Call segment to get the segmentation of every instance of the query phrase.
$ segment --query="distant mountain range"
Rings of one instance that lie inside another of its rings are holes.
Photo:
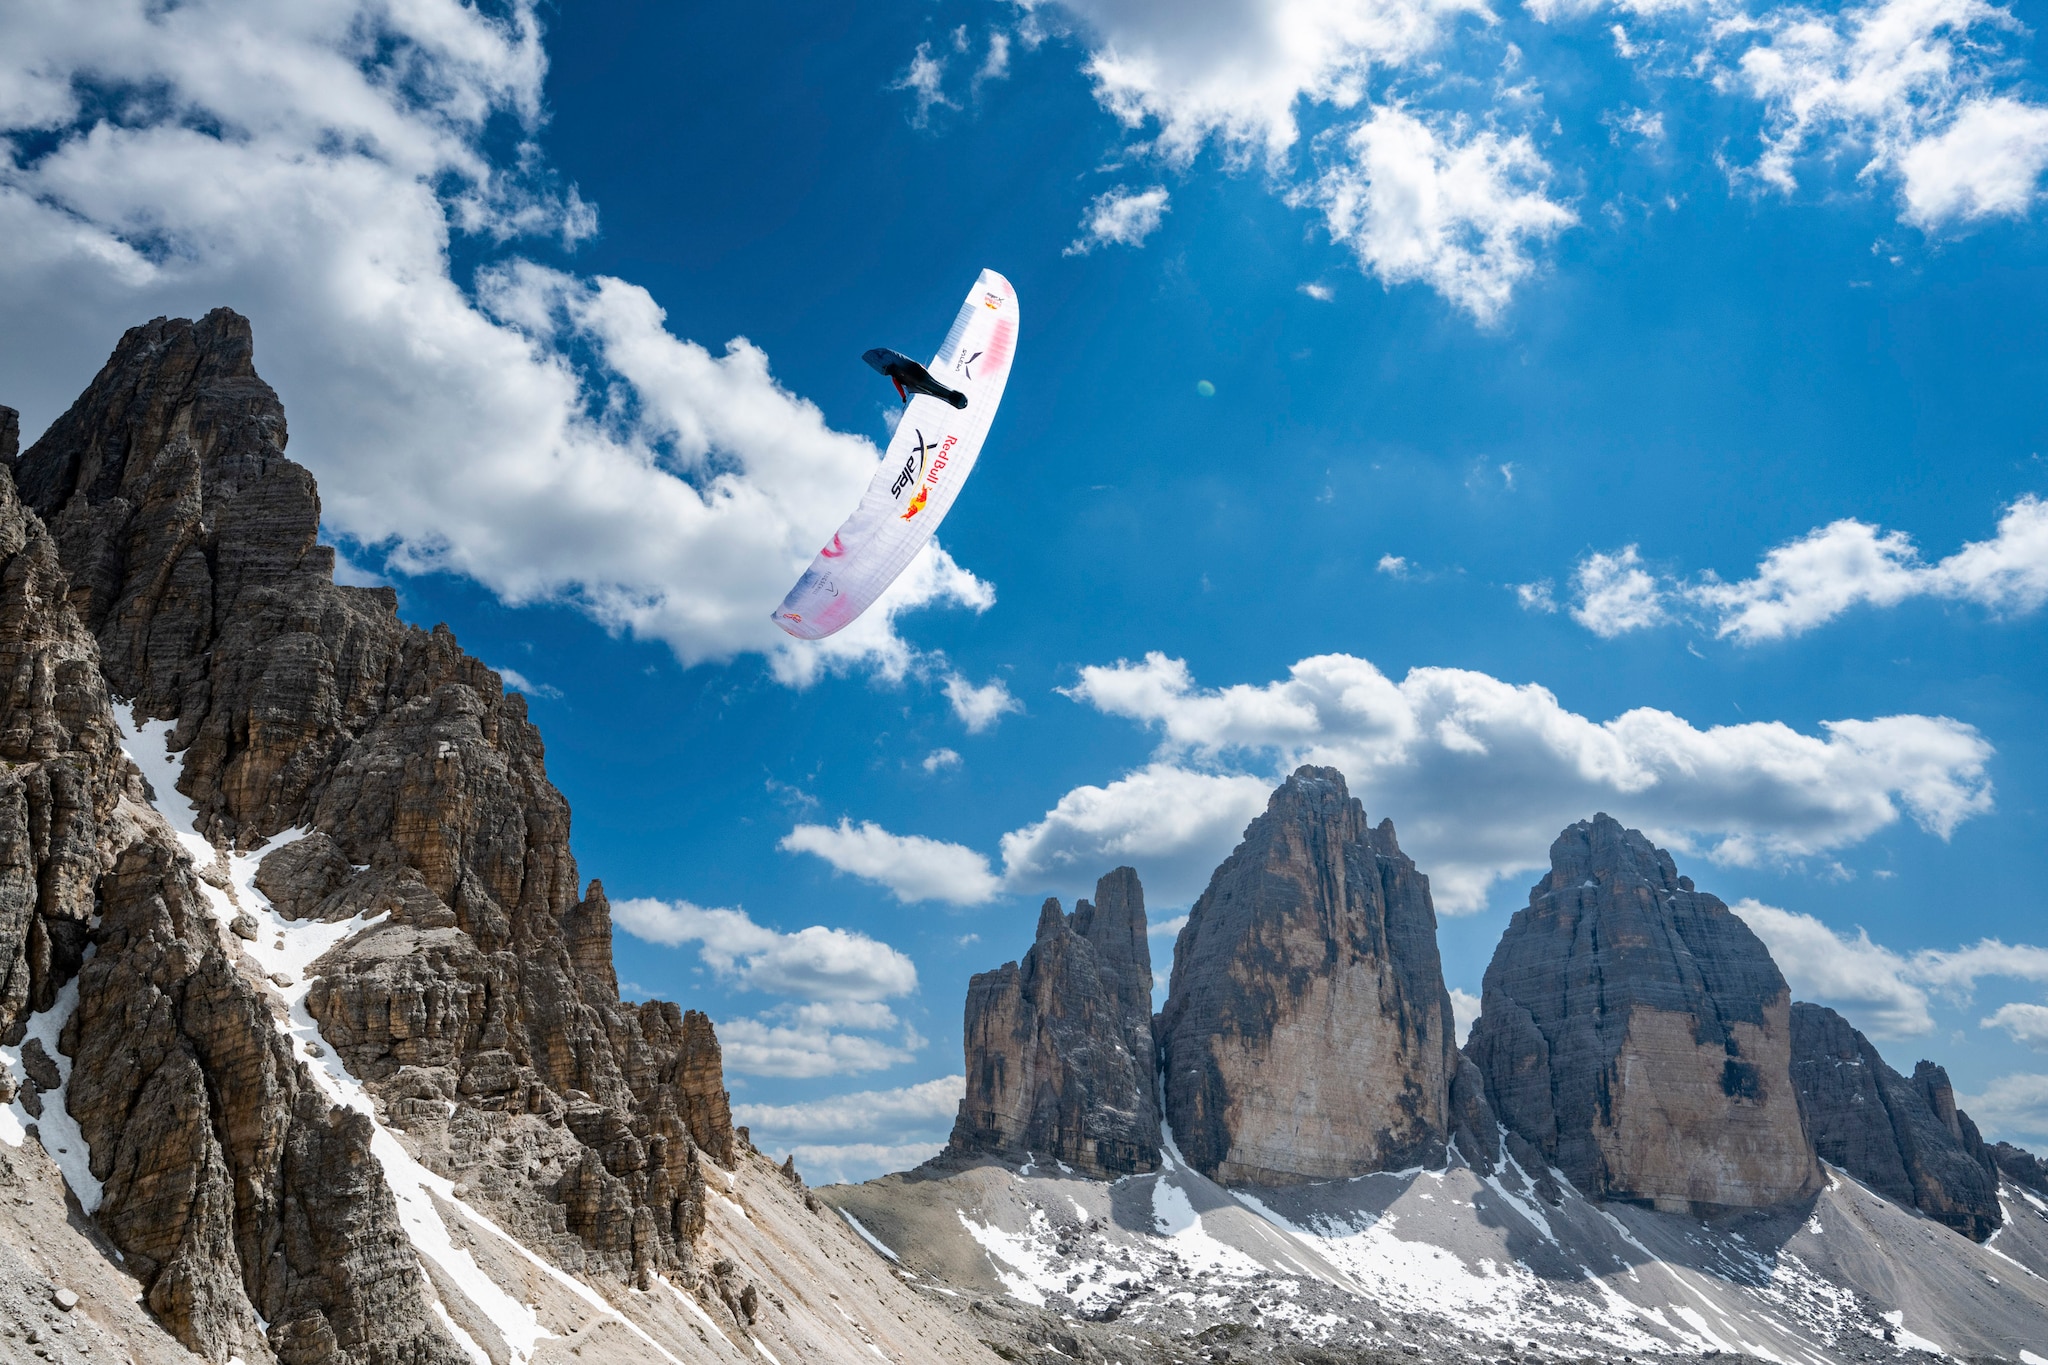
[[[619,999],[606,896],[569,855],[569,817],[522,699],[440,627],[402,624],[391,590],[335,585],[312,475],[287,457],[284,410],[257,373],[247,320],[225,310],[133,328],[74,406],[24,452],[11,410],[0,417],[0,1002],[0,1359],[379,1365],[596,1361],[1449,1361],[1745,1354],[1805,1365],[1925,1352],[2048,1365],[2048,1168],[2017,1148],[1985,1145],[1935,1064],[1902,1076],[1832,1011],[1794,1002],[1762,943],[1640,834],[1602,815],[1568,828],[1487,971],[1482,1015],[1458,1047],[1426,877],[1329,769],[1303,768],[1283,784],[1187,917],[1158,1016],[1139,874],[1116,868],[1070,914],[1048,901],[1024,958],[973,978],[966,1007],[967,1090],[946,1152],[915,1172],[814,1192],[733,1128],[715,1030],[702,1013]]]

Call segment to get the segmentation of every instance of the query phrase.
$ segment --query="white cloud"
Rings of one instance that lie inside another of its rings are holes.
[[[67,405],[126,327],[153,314],[196,314],[226,298],[254,320],[261,371],[281,392],[292,418],[292,452],[320,477],[326,525],[406,574],[443,569],[472,577],[509,602],[570,602],[610,627],[666,642],[686,663],[759,652],[790,682],[859,662],[900,674],[912,657],[892,620],[920,602],[987,602],[988,590],[937,551],[913,569],[865,631],[825,651],[780,639],[765,614],[858,496],[880,456],[870,441],[830,430],[815,407],[778,385],[762,352],[741,338],[718,353],[675,336],[647,292],[620,279],[580,279],[530,265],[518,252],[525,238],[571,243],[596,231],[594,210],[555,181],[535,146],[547,63],[534,7],[517,0],[500,17],[454,0],[277,5],[231,0],[167,6],[116,0],[86,24],[58,0],[22,0],[0,12],[0,240],[0,362],[31,433]],[[456,246],[487,263],[472,294],[450,275]],[[122,91],[150,92],[102,115]]]
[[[2014,1001],[2005,1005],[1980,1022],[1981,1027],[2006,1029],[2015,1041],[2037,1050],[2048,1051],[2048,1006]]]
[[[1424,281],[1484,323],[1499,316],[1515,286],[1536,270],[1532,251],[1578,221],[1573,211],[1548,197],[1549,167],[1526,133],[1507,138],[1487,127],[1472,132],[1454,122],[1437,129],[1399,106],[1382,106],[1355,127],[1343,143],[1345,158],[1326,170],[1304,198],[1320,206],[1333,240],[1352,249],[1364,267],[1388,284]]]
[[[1764,942],[1791,987],[1794,997],[1835,1007],[1868,1033],[1895,1038],[1926,1034],[1934,1028],[1926,990],[1907,979],[1912,966],[1904,956],[1873,942],[1861,927],[1853,939],[1834,932],[1814,916],[1788,911],[1745,898],[1730,907]]]
[[[2009,945],[1998,939],[1984,939],[1971,946],[1951,951],[1925,950],[1915,955],[1914,970],[1917,977],[1937,989],[1961,1001],[1967,1000],[1981,977],[1998,977],[2048,983],[2048,948],[2023,944]]]
[[[1482,1001],[1480,997],[1458,988],[1450,988],[1449,993],[1453,1009],[1455,1032],[1458,1044],[1462,1047],[1467,1039],[1472,1025],[1481,1012]]]
[[[1101,245],[1139,246],[1159,228],[1168,209],[1169,195],[1164,186],[1155,185],[1142,191],[1132,191],[1120,185],[1096,196],[1081,220],[1082,235],[1065,248],[1064,255],[1085,255]]]
[[[1990,1140],[2007,1140],[2035,1146],[2048,1141],[2048,1074],[2015,1074],[1995,1079],[1982,1094],[1957,1096],[1958,1100]]]
[[[1006,885],[1024,891],[1091,888],[1095,878],[1112,866],[1127,864],[1138,867],[1153,905],[1189,904],[1250,821],[1264,809],[1273,784],[1268,777],[1195,771],[1159,762],[1101,786],[1085,785],[1069,790],[1041,820],[1001,837]]]
[[[1336,293],[1329,285],[1319,282],[1307,282],[1298,286],[1298,291],[1308,297],[1321,302],[1328,302],[1334,299]]]
[[[921,766],[926,773],[934,773],[959,767],[962,761],[960,754],[953,749],[941,747],[932,751],[922,761]]]
[[[1925,228],[1992,215],[2024,213],[2048,155],[2048,109],[1990,93],[2004,66],[1997,36],[2022,27],[2008,8],[1981,0],[1880,0],[1832,14],[1793,6],[1767,12],[1759,22],[1727,25],[1743,42],[1760,35],[1720,80],[1763,101],[1766,118],[1764,150],[1752,170],[1761,180],[1789,192],[1796,185],[1794,165],[1815,150],[1861,163],[1860,177],[1903,176],[1904,218]]]
[[[958,109],[958,105],[945,96],[943,86],[947,57],[933,57],[930,42],[920,42],[907,69],[889,88],[912,93],[916,108],[911,116],[912,126],[920,128],[927,126],[933,108]]]
[[[1304,761],[1338,767],[1374,816],[1394,816],[1405,848],[1431,877],[1438,909],[1453,914],[1481,909],[1493,881],[1540,869],[1558,828],[1604,809],[1680,853],[1727,865],[1785,864],[1847,848],[1907,815],[1939,838],[1993,805],[1985,767],[1994,750],[1972,727],[1946,718],[1914,715],[1826,722],[1817,735],[1768,721],[1700,729],[1666,711],[1642,707],[1602,722],[1568,711],[1549,690],[1462,669],[1416,668],[1397,684],[1364,659],[1338,654],[1303,659],[1275,683],[1201,689],[1183,662],[1154,652],[1141,662],[1086,668],[1067,696],[1158,730],[1163,738],[1153,761],[1110,782],[1070,789],[1042,819],[1002,836],[1002,878],[971,848],[903,839],[939,851],[960,876],[934,876],[925,868],[941,859],[895,852],[896,837],[875,826],[798,829],[875,852],[835,859],[835,865],[891,886],[901,898],[988,899],[1001,890],[1083,892],[1103,869],[1125,862],[1138,867],[1153,905],[1191,902],[1284,774]]]
[[[1408,577],[1409,569],[1408,561],[1403,557],[1384,553],[1375,566],[1378,572],[1397,578]]]
[[[704,909],[688,902],[636,898],[613,903],[613,917],[618,926],[644,941],[669,946],[696,944],[705,963],[720,976],[752,989],[814,1001],[871,1002],[910,993],[917,988],[916,968],[908,957],[891,946],[855,931],[813,926],[788,934],[755,923],[742,909]]]
[[[1010,73],[1011,37],[999,29],[989,35],[987,52],[984,60],[973,79],[973,86],[977,93],[982,85],[1007,79]]]
[[[1227,156],[1240,161],[1258,155],[1277,162],[1298,139],[1297,106],[1304,100],[1350,109],[1362,99],[1370,73],[1413,61],[1440,42],[1460,15],[1491,18],[1483,0],[1229,0],[1193,7],[1146,0],[1061,0],[1060,7],[1079,21],[1089,52],[1086,68],[1101,103],[1130,129],[1156,124],[1155,150],[1170,163],[1186,165],[1213,137]]]
[[[1012,696],[1003,680],[998,678],[978,688],[960,674],[951,674],[945,679],[943,690],[957,719],[961,721],[970,734],[981,734],[991,729],[1007,714],[1023,711],[1022,703]]]
[[[812,853],[842,871],[888,887],[903,903],[929,899],[964,905],[979,904],[996,896],[1001,885],[984,856],[963,846],[919,836],[898,836],[869,821],[856,826],[843,817],[837,827],[800,824],[778,845],[786,851]]]
[[[1666,620],[1656,579],[1642,568],[1637,546],[1631,545],[1612,555],[1593,553],[1586,556],[1576,568],[1573,581],[1577,600],[1570,613],[1580,624],[1607,639]]]
[[[1951,221],[2025,215],[2040,196],[2040,181],[2048,163],[2048,108],[2003,96],[1968,101],[1945,132],[1913,144],[1899,157],[1908,221],[1928,229]]]
[[[907,1130],[949,1129],[965,1091],[965,1075],[954,1074],[895,1089],[854,1092],[796,1104],[776,1105],[741,1103],[733,1107],[734,1121],[754,1129],[757,1145],[765,1135],[792,1142],[809,1139],[899,1135]]]
[[[716,1023],[724,1067],[732,1073],[794,1079],[808,1079],[881,1070],[913,1060],[923,1041],[911,1032],[902,1044],[885,1039],[834,1030],[825,1025],[803,1021],[781,1022],[772,1014],[723,1020]]]
[[[1148,937],[1177,938],[1181,929],[1185,927],[1189,917],[1186,913],[1163,920],[1150,921],[1148,925]]]
[[[1523,609],[1545,613],[1555,613],[1558,609],[1552,582],[1547,579],[1534,582],[1511,585]]]
[[[1751,577],[1728,583],[1709,574],[1690,582],[1657,578],[1644,569],[1633,545],[1613,554],[1588,554],[1575,569],[1573,619],[1606,637],[1681,618],[1689,609],[1700,612],[1717,635],[1746,645],[1801,635],[1861,606],[1892,607],[1914,598],[1967,602],[2005,616],[2031,613],[2048,601],[2048,502],[2030,493],[2004,509],[1993,539],[1969,543],[1937,563],[1925,563],[1909,535],[1850,519],[1839,520],[1769,551]]]
[[[939,1154],[944,1142],[935,1140],[919,1143],[798,1144],[788,1151],[795,1156],[800,1172],[811,1186],[862,1182],[886,1174],[912,1169]],[[776,1149],[775,1156],[784,1155],[783,1149]]]
[[[505,687],[533,696],[549,699],[560,699],[563,695],[560,690],[550,685],[534,683],[516,670],[498,666],[494,671],[498,672]]]

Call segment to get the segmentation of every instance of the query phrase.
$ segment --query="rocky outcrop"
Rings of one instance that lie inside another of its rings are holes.
[[[1998,1163],[1966,1113],[1958,1109],[1945,1069],[1921,1060],[1910,1080],[1887,1065],[1865,1036],[1830,1008],[1800,1002],[1792,1007],[1792,1076],[1804,1125],[1818,1155],[1895,1201],[1912,1206],[1977,1242],[1985,1241],[2002,1221],[1998,1193]]]
[[[1337,770],[1303,766],[1278,789],[1194,906],[1177,940],[1168,999],[1159,1021],[1166,1112],[1178,1146],[1193,1167],[1221,1183],[1259,1185],[1348,1176],[1420,1163],[1441,1164],[1453,1123],[1450,1092],[1458,1067],[1452,1009],[1442,976],[1428,880],[1399,849],[1391,820],[1373,828]]]
[[[2048,1196],[2048,1162],[2023,1148],[2003,1141],[1991,1145],[1988,1149],[1998,1170],[2008,1178],[2042,1196]]]
[[[75,974],[80,994],[62,1043],[72,1060],[68,1099],[106,1191],[97,1216],[168,1327],[203,1357],[270,1350],[286,1361],[461,1360],[421,1296],[421,1270],[369,1148],[370,1119],[326,1104],[275,1024],[278,1002],[205,899],[220,868],[195,867],[120,749],[108,692],[132,698],[137,719],[168,721],[179,786],[201,832],[225,848],[254,849],[289,828],[313,830],[264,857],[255,885],[287,919],[382,918],[314,963],[306,1005],[325,1037],[423,1159],[527,1243],[571,1271],[644,1283],[657,1271],[689,1284],[705,1210],[703,1155],[729,1165],[735,1153],[716,1037],[702,1014],[618,999],[602,887],[579,897],[566,802],[549,781],[524,701],[448,633],[399,623],[391,590],[336,586],[311,475],[286,457],[283,409],[255,371],[247,321],[222,309],[197,322],[163,319],[130,331],[80,400],[18,459],[0,488],[0,953],[0,1026],[12,1040]]]
[[[1551,870],[1514,916],[1485,973],[1481,1012],[1465,1048],[1485,1078],[1488,1098],[1500,1120],[1589,1195],[1651,1202],[1661,1208],[1770,1206],[1817,1190],[1821,1172],[1804,1134],[1791,1077],[1791,1002],[1785,981],[1761,941],[1715,897],[1700,892],[1650,840],[1603,814],[1564,829],[1551,848]]]
[[[1094,901],[1080,900],[1070,916],[1051,898],[1042,907],[1034,943],[1021,960],[971,978],[963,1028],[967,1085],[946,1155],[954,1160],[980,1155],[1064,1163],[1086,1174],[1103,1178],[1154,1170],[1160,1162],[1151,1005],[1152,974],[1142,889],[1135,871],[1123,866],[1099,879]]]

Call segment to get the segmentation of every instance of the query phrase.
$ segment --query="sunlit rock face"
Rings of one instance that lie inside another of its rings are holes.
[[[1911,1206],[1978,1242],[1986,1240],[2002,1224],[1996,1158],[1967,1114],[1958,1108],[1946,1069],[1923,1059],[1909,1080],[1885,1063],[1868,1039],[1832,1009],[1800,1002],[1792,1007],[1793,1047],[1792,1072],[1805,1125],[1819,1155],[1898,1203]]]
[[[1716,897],[1698,891],[1646,837],[1603,814],[1564,829],[1551,848],[1551,870],[1512,919],[1485,975],[1482,1011],[1465,1048],[1485,1077],[1489,1101],[1508,1129],[1530,1142],[1583,1192],[1679,1210],[1695,1206],[1764,1207],[1800,1198],[1820,1187],[1821,1171],[1805,1134],[1791,1077],[1791,1005],[1788,987],[1761,940]]]
[[[1177,1143],[1190,1165],[1223,1184],[1273,1185],[1444,1162],[1452,1086],[1459,1064],[1451,1004],[1443,982],[1428,880],[1399,849],[1391,820],[1373,828],[1337,770],[1304,766],[1281,786],[1198,900],[1178,938],[1168,1000],[1159,1021],[1165,1105]]]
[[[1152,973],[1142,889],[1135,871],[1124,866],[1099,879],[1094,901],[1081,900],[1069,916],[1054,899],[1044,903],[1033,945],[1020,960],[971,978],[963,1027],[967,1088],[946,1154],[953,1159],[984,1155],[1065,1165],[1100,1178],[1153,1170],[1160,1165],[1151,1006]]]

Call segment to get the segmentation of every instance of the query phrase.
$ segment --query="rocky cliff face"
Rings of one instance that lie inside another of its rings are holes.
[[[1465,1047],[1485,1078],[1488,1097],[1501,1122],[1590,1195],[1649,1201],[1664,1209],[1691,1205],[1762,1207],[1801,1197],[1819,1188],[1820,1170],[1804,1134],[1790,1072],[1792,1045],[1790,991],[1761,941],[1718,900],[1678,875],[1669,855],[1606,815],[1564,830],[1551,848],[1551,872],[1532,889],[1529,906],[1515,914],[1484,976],[1482,1010]]]
[[[429,1304],[423,1270],[372,1146],[371,1116],[337,1104],[293,1042],[317,1027],[383,1119],[471,1203],[568,1271],[644,1284],[657,1272],[694,1283],[693,1240],[705,1220],[703,1155],[729,1166],[736,1158],[715,1036],[703,1015],[619,1001],[609,959],[610,913],[597,883],[579,898],[565,801],[549,781],[524,702],[441,628],[428,632],[399,623],[391,591],[335,586],[311,475],[284,456],[284,413],[254,369],[247,321],[221,309],[196,322],[164,319],[130,331],[82,398],[0,479],[0,1036],[22,1046],[26,1105],[59,1100],[89,1147],[98,1223],[142,1280],[150,1307],[181,1342],[207,1359],[454,1362],[467,1358]],[[301,922],[349,924],[301,982],[254,959]],[[177,790],[151,790],[123,752],[109,693],[132,700],[140,745],[168,743]],[[32,1032],[61,1015],[66,1075],[58,1070]],[[235,870],[286,831],[312,831],[264,855],[251,881]],[[190,806],[191,833],[180,835],[152,806]]]
[[[1910,1080],[1888,1066],[1863,1034],[1831,1009],[1801,1002],[1792,1006],[1792,1076],[1806,1130],[1818,1154],[1898,1203],[1910,1205],[1976,1241],[1985,1241],[2002,1221],[1998,1192],[1998,1163],[1966,1113],[1958,1109],[1945,1069],[1921,1060]]]
[[[1111,1177],[1156,1169],[1160,1161],[1151,1006],[1152,973],[1142,889],[1135,871],[1123,866],[1099,879],[1094,901],[1081,900],[1070,917],[1050,898],[1042,908],[1034,943],[1021,960],[972,977],[965,1007],[964,1038],[967,1087],[946,1155],[955,1159],[984,1154],[1065,1164],[1091,1176]]]
[[[1390,820],[1373,827],[1335,769],[1302,767],[1279,788],[1194,906],[1177,942],[1168,1000],[1159,1021],[1166,1110],[1178,1145],[1195,1169],[1225,1184],[1273,1184],[1347,1176],[1441,1159],[1452,1127],[1450,1090],[1458,1069],[1452,1009],[1444,986],[1427,879],[1399,849]]]

